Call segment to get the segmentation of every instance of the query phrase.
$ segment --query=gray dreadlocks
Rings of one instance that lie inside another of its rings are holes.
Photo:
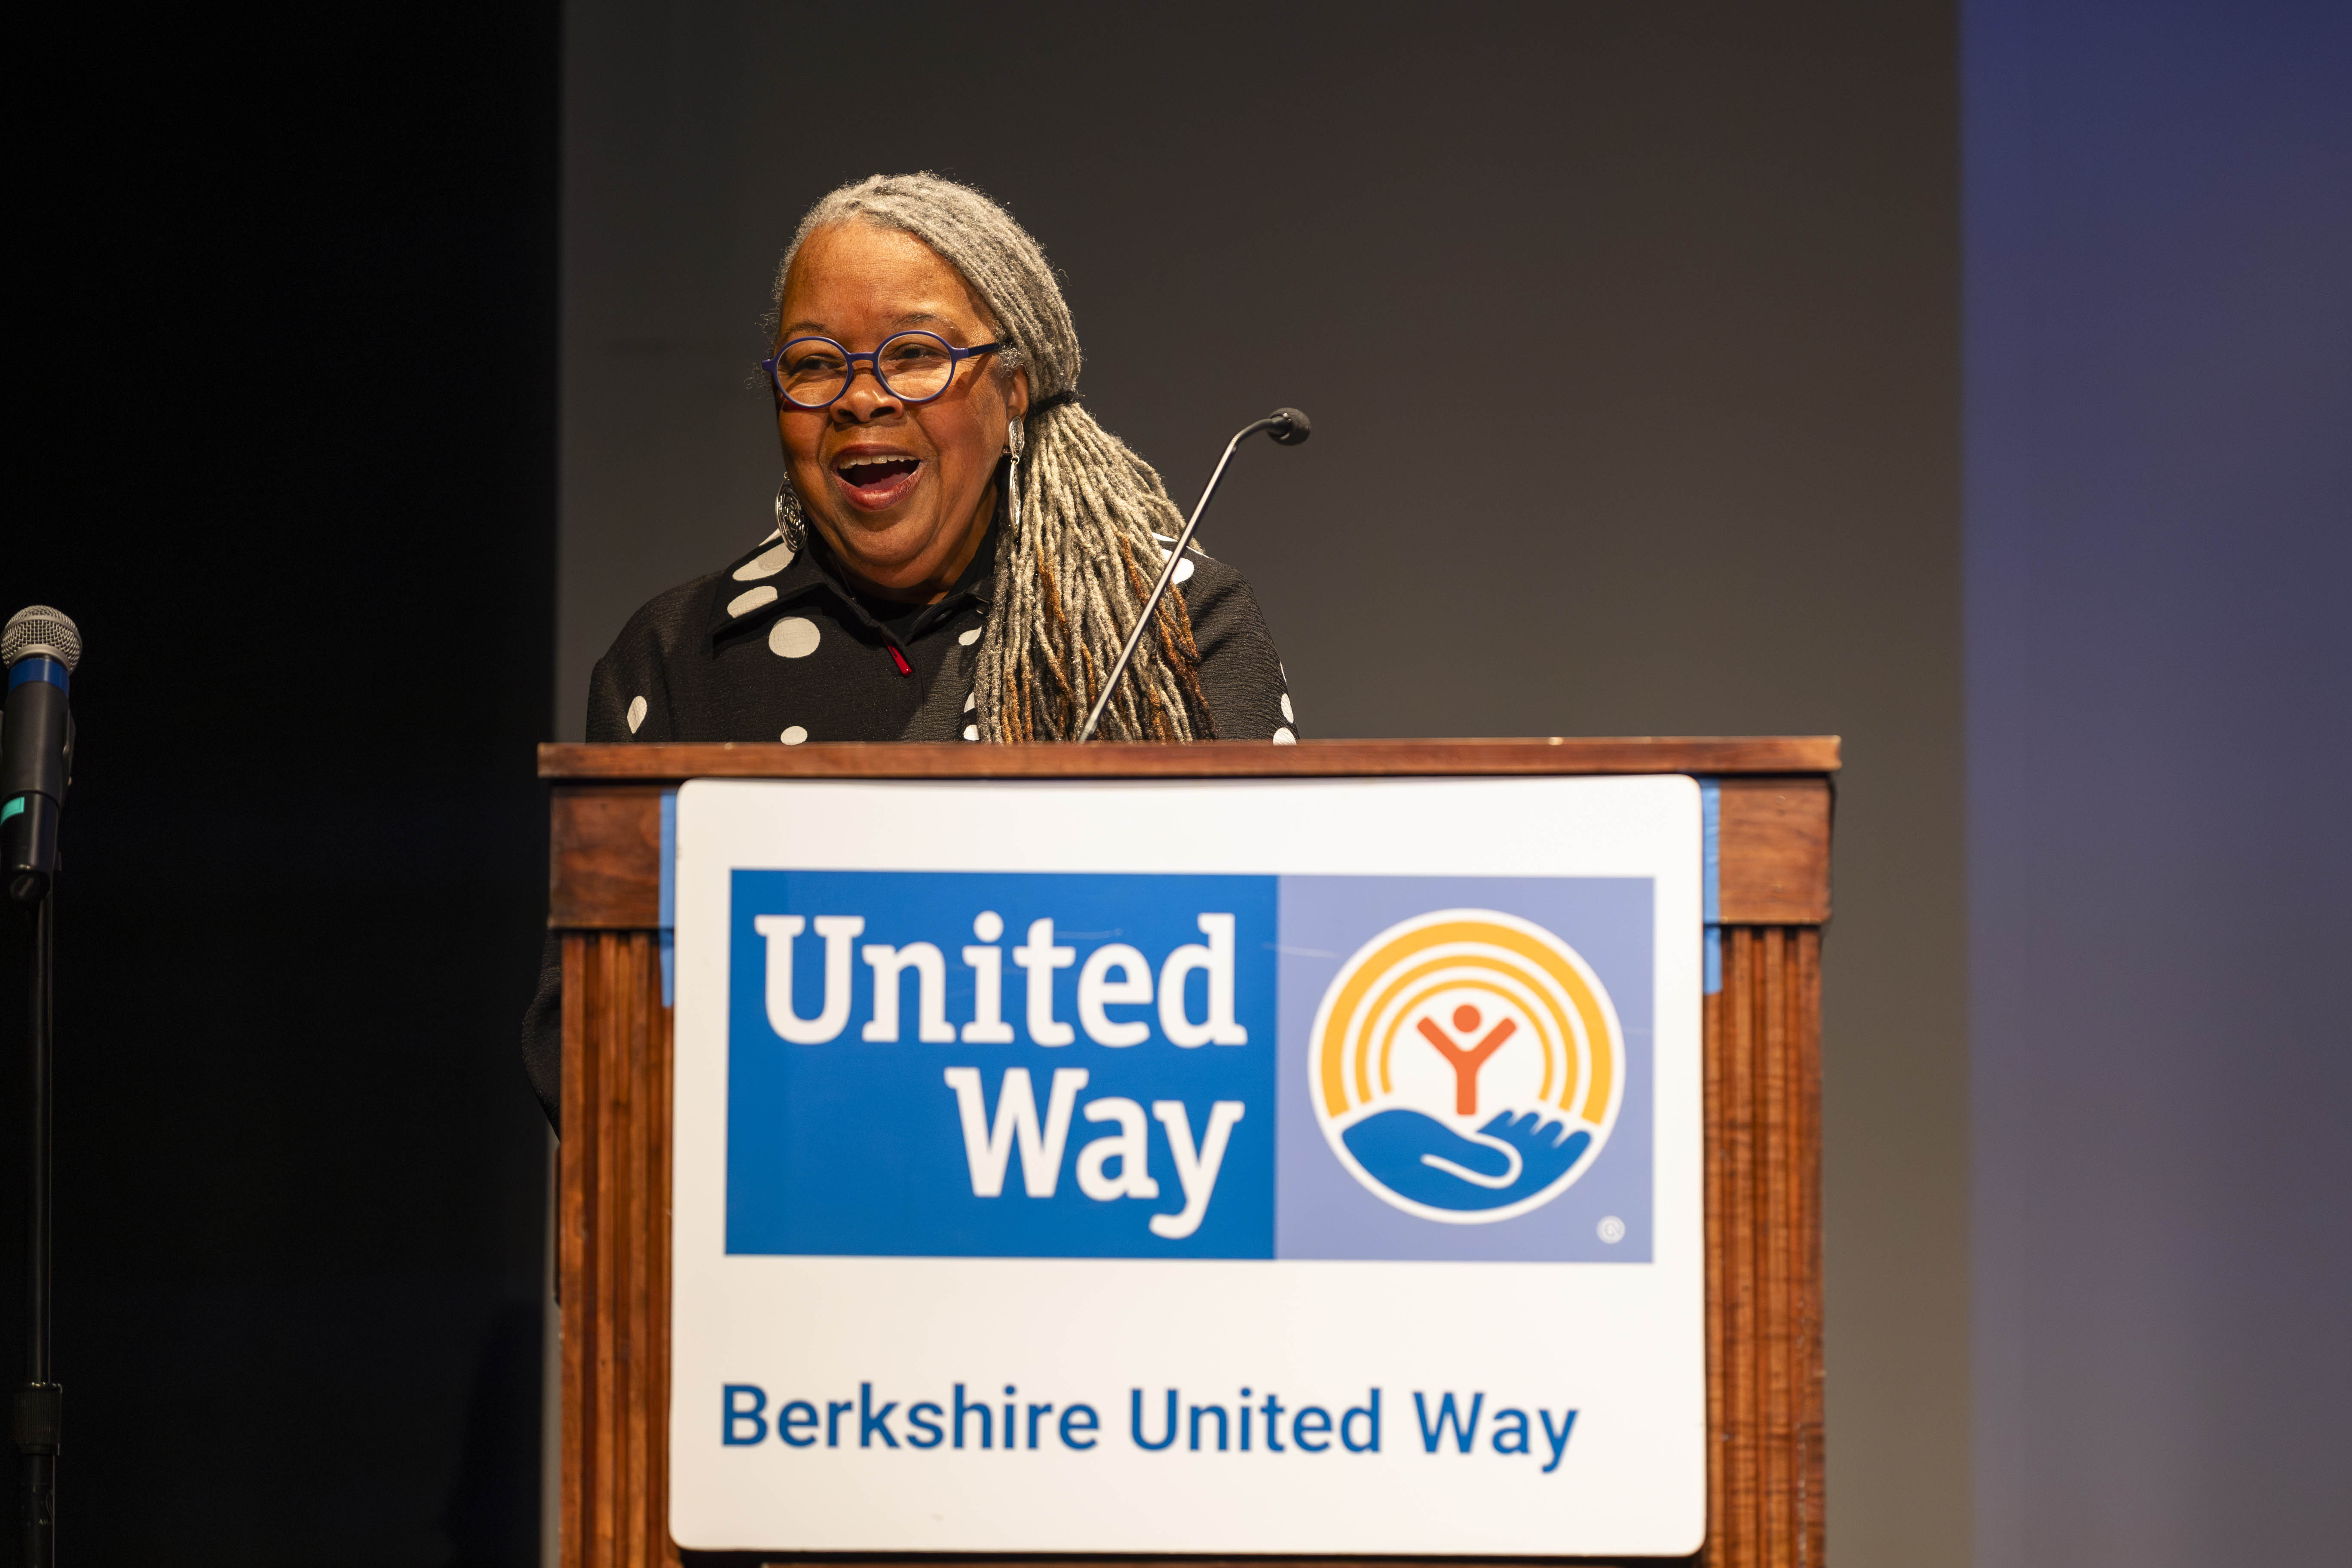
[[[866,178],[831,192],[805,214],[776,274],[775,297],[780,312],[790,268],[803,244],[820,228],[855,221],[910,234],[958,270],[995,316],[995,336],[1011,346],[995,360],[998,374],[1028,370],[1032,408],[1022,438],[1008,448],[1012,504],[995,553],[993,603],[978,652],[977,715],[982,740],[998,742],[1075,739],[1164,560],[1153,534],[1177,535],[1183,521],[1153,468],[1095,420],[1074,399],[1082,357],[1069,310],[1039,244],[1001,206],[976,189],[924,173]],[[1213,736],[1189,613],[1172,584],[1105,713],[1098,733],[1108,739],[1183,742]],[[779,514],[797,509],[788,479]]]

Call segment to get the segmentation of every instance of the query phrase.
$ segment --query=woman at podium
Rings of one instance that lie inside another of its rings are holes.
[[[1079,346],[1067,306],[1039,246],[1003,208],[973,189],[928,174],[872,177],[830,193],[806,214],[779,269],[769,378],[784,458],[772,534],[720,570],[659,595],[634,615],[593,673],[587,732],[590,741],[1047,741],[1075,738],[1183,522],[1153,468],[1098,425],[1078,402]],[[1190,550],[1098,731],[1115,741],[1294,740],[1296,729],[1279,661],[1248,585],[1233,568]]]
[[[633,616],[593,673],[586,733],[591,742],[1041,742],[1076,739],[1184,522],[1155,469],[1086,412],[1076,390],[1082,359],[1070,312],[1038,243],[1001,207],[975,190],[929,174],[872,177],[833,191],[806,213],[779,268],[769,379],[785,463],[770,535],[721,569],[656,595]],[[1295,742],[1297,724],[1279,658],[1247,583],[1232,567],[1189,550],[1099,726],[1102,739],[1181,742],[1208,739]],[[522,1042],[530,1080],[552,1120],[560,1099],[561,964],[551,939]]]

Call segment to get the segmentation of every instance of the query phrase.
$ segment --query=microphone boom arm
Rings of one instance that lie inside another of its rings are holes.
[[[1076,739],[1081,745],[1091,740],[1160,601],[1175,575],[1201,521],[1240,444],[1261,430],[1270,430],[1278,444],[1295,445],[1305,440],[1312,428],[1305,416],[1295,409],[1283,408],[1244,427],[1231,438],[1151,590]]]

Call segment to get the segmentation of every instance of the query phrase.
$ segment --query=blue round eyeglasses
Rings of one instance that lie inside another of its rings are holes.
[[[828,407],[845,394],[862,361],[886,393],[903,403],[922,405],[946,393],[960,363],[965,360],[1001,350],[1000,342],[960,349],[929,331],[911,331],[893,335],[870,353],[853,353],[834,340],[811,335],[783,342],[763,364],[780,397],[794,407],[810,411]]]

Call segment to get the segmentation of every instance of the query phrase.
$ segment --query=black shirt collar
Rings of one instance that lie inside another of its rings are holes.
[[[719,579],[709,634],[712,640],[769,618],[777,607],[817,594],[830,595],[843,616],[866,627],[884,640],[900,647],[948,622],[969,602],[985,613],[992,598],[994,558],[999,537],[994,519],[969,565],[948,594],[906,624],[903,637],[881,622],[849,586],[821,534],[810,528],[805,546],[794,552],[776,531],[729,564]]]

